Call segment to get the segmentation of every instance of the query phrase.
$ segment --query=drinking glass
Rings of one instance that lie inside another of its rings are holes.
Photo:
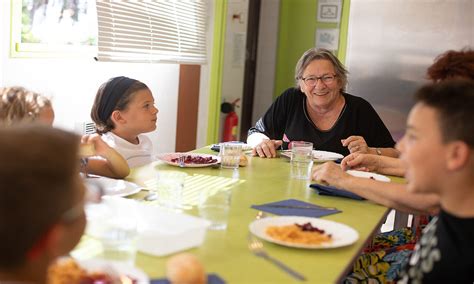
[[[186,173],[178,171],[159,171],[157,177],[157,185],[156,190],[158,197],[158,201],[161,206],[178,211],[182,210],[183,200],[183,191],[185,179],[187,175]]]
[[[242,153],[242,144],[240,143],[233,143],[229,142],[231,143],[223,143],[222,142],[220,151],[221,161],[221,167],[223,168],[238,169],[240,160],[240,157]]]
[[[136,249],[136,242],[138,235],[137,230],[136,215],[130,204],[126,204],[115,198],[107,198],[95,208],[97,217],[101,218],[95,221],[95,227],[90,228],[98,238],[102,246],[102,252],[100,257],[104,259],[122,263],[129,265],[133,265],[135,261]]]
[[[231,189],[220,189],[218,190],[209,191],[205,190],[200,193],[199,203],[198,207],[199,215],[205,219],[209,220],[211,224],[209,228],[211,230],[225,230],[227,227],[227,222],[230,208],[231,198]]]
[[[294,141],[290,143],[291,151],[291,177],[297,179],[309,179],[313,163],[312,154],[313,147],[313,143],[309,142],[301,141]]]

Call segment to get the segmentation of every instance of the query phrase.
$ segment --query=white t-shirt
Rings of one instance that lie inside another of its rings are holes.
[[[121,154],[127,162],[130,168],[141,166],[149,163],[153,161],[152,155],[153,151],[153,146],[151,141],[148,136],[142,134],[138,135],[139,144],[133,144],[111,132],[108,132],[102,135],[102,139],[111,147]]]

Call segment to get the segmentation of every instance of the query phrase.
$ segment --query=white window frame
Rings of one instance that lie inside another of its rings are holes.
[[[11,0],[11,23],[10,46],[10,57],[15,58],[61,58],[65,57],[70,58],[93,58],[97,53],[97,46],[73,45],[50,44],[38,43],[21,43],[22,15],[22,6],[23,0]]]

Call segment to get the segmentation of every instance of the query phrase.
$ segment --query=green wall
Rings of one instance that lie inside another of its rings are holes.
[[[208,121],[207,140],[207,144],[218,143],[218,137],[220,114],[221,95],[224,57],[225,32],[226,28],[227,0],[220,0],[215,3],[213,41],[211,70],[209,88],[210,88],[209,95]]]
[[[278,41],[274,98],[278,96],[286,89],[295,85],[294,74],[295,65],[302,54],[310,48],[314,47],[316,30],[318,28],[337,28],[337,23],[317,23],[317,0],[281,0],[280,5],[280,12]],[[347,27],[349,14],[350,0],[343,0],[343,7],[341,17],[339,47],[337,54],[338,58],[344,63],[345,57],[347,42]]]

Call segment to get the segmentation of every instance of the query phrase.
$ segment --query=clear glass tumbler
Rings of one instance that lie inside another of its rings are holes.
[[[313,143],[309,142],[301,141],[294,141],[290,143],[291,151],[291,177],[297,179],[308,179],[310,178],[313,161],[312,153],[313,147]]]
[[[227,228],[227,224],[231,201],[231,189],[220,189],[212,191],[205,190],[200,193],[199,203],[198,207],[199,211],[199,215],[205,219],[209,220],[211,223],[210,230],[224,230]]]

